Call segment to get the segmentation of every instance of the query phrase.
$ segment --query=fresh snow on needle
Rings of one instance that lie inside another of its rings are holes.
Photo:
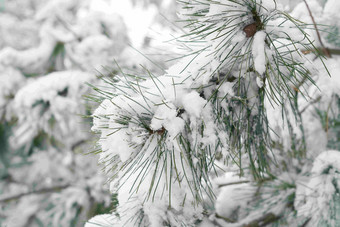
[[[255,33],[252,46],[252,52],[254,59],[255,70],[261,75],[265,72],[266,68],[266,62],[265,47],[265,43],[266,33],[263,31],[259,31]]]

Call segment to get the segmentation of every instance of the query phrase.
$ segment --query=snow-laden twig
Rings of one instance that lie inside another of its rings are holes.
[[[330,52],[325,46],[322,41],[319,30],[317,26],[316,22],[309,6],[309,5],[306,0],[303,0],[306,6],[313,23],[313,25],[317,34],[318,39],[322,48],[323,53],[324,51],[325,56],[330,57],[331,57],[331,53]]]
[[[9,202],[13,200],[16,200],[21,198],[22,197],[34,194],[43,194],[56,192],[67,188],[71,186],[70,184],[65,184],[63,185],[59,185],[51,187],[42,188],[37,190],[34,190],[27,192],[17,194],[8,196],[9,195],[1,196],[0,199],[0,203]]]

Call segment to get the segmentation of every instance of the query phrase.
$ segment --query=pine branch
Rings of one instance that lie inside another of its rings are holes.
[[[312,105],[320,101],[321,100],[321,96],[316,97],[314,100],[312,100],[309,102],[308,103],[304,108],[301,109],[303,110],[299,111],[299,114],[301,114],[305,111]]]
[[[313,23],[315,30],[317,34],[318,39],[322,48],[322,50],[325,55],[326,56],[330,58],[331,56],[330,52],[329,51],[325,46],[322,41],[318,28],[310,8],[307,2],[305,1],[307,0],[303,0],[306,6]]]
[[[314,50],[302,50],[303,55],[304,54],[308,54],[312,52],[315,54],[319,53],[323,51],[323,47],[319,47]],[[331,49],[327,48],[327,51],[332,55],[340,55],[340,49]]]
[[[220,215],[216,213],[215,216],[217,218],[222,219],[227,222],[230,223],[235,223],[235,221],[226,217]]]
[[[268,225],[280,219],[282,217],[272,214],[274,213],[269,213],[265,215],[264,216],[252,221],[247,224],[243,224],[242,227],[263,227]],[[216,212],[215,216],[216,218],[221,219],[229,223],[235,223],[237,222],[233,220],[219,215]]]
[[[74,37],[80,41],[81,41],[81,38],[79,34],[77,34],[77,32],[72,28],[71,27],[68,23],[67,25],[67,22],[58,15],[56,17],[57,21],[61,23],[65,29],[71,32],[74,36]]]
[[[247,180],[243,180],[245,181],[232,182],[218,185],[219,188],[226,186],[228,186],[238,184],[248,183],[251,181]]]
[[[59,185],[51,187],[43,188],[38,190],[28,191],[30,192],[20,193],[15,195],[5,196],[1,196],[0,199],[0,203],[4,203],[8,202],[12,200],[16,200],[28,195],[37,194],[42,194],[56,192],[67,188],[71,186],[70,184],[65,184],[67,185]]]
[[[306,227],[307,225],[311,219],[311,217],[307,219],[300,227]]]
[[[82,145],[86,143],[87,141],[88,140],[85,139],[81,140],[72,145],[71,150],[73,151],[77,150],[75,149]]]

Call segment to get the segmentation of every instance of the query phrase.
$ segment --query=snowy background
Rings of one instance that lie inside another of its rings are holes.
[[[265,20],[262,29],[251,34],[244,28],[248,24],[253,25],[255,16],[244,13],[232,20],[230,27],[222,24],[225,12],[246,12],[254,1],[247,7],[236,5],[227,0],[207,1],[187,1],[190,8],[169,0],[0,0],[0,226],[13,227],[122,226],[265,226],[340,226],[340,61],[339,54],[340,4],[339,0],[307,0],[314,19],[319,24],[320,40],[313,26],[313,21],[304,1],[293,0],[259,0],[266,10],[253,6]],[[271,144],[262,144],[259,130],[249,131],[259,138],[253,139],[240,133],[229,138],[229,133],[224,126],[243,114],[243,98],[239,95],[235,78],[242,77],[250,89],[245,91],[248,104],[257,106],[250,110],[254,125],[261,121],[257,117],[261,111],[255,98],[268,81],[267,75],[275,71],[298,75],[289,81],[289,87],[279,80],[268,86],[270,95],[262,100],[265,107],[268,130],[263,138],[271,137]],[[283,101],[273,93],[277,85],[279,95],[295,99],[294,107],[285,109],[272,104]],[[261,166],[260,148],[252,145],[254,140],[267,147],[271,147],[265,158],[273,161]],[[319,58],[311,54],[313,50],[306,49],[310,44],[322,51],[323,45],[330,50],[331,57]],[[232,56],[242,56],[248,53],[252,61],[252,71]],[[307,24],[303,33],[291,23],[285,13]],[[294,70],[284,65],[274,65],[278,57],[288,59]],[[239,152],[256,156],[256,172],[250,156],[235,155],[236,146]],[[299,84],[304,72],[311,76],[311,81]],[[210,33],[211,26],[224,26],[225,34],[217,30]],[[305,95],[289,97],[291,87]],[[235,138],[240,138],[250,147],[239,145]],[[291,51],[296,44],[304,54]],[[280,53],[287,50],[291,54],[281,57]],[[304,34],[309,36],[309,44],[305,43]],[[233,34],[230,40],[223,36],[229,33]],[[187,152],[193,152],[189,158],[183,156]],[[277,45],[279,52],[273,51],[273,45]],[[220,120],[220,115],[231,121]]]
[[[177,55],[170,43],[176,33],[173,23],[176,9],[173,1],[126,1],[114,0],[110,1],[86,0],[30,0],[26,1],[2,0],[0,4],[0,155],[0,226],[83,226],[86,221],[98,214],[109,213],[113,209],[112,202],[116,198],[110,194],[106,178],[97,162],[95,151],[95,137],[90,129],[92,123],[88,117],[98,104],[86,97],[93,91],[91,85],[105,86],[99,77],[111,77],[120,70],[132,73],[139,73],[141,65],[156,73],[161,71],[167,65],[166,60]]]

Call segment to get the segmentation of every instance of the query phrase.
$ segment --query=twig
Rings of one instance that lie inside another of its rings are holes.
[[[220,215],[216,213],[215,216],[215,217],[219,219],[223,219],[225,221],[229,223],[235,223],[235,221],[226,217],[220,216]]]
[[[0,199],[0,203],[7,202],[12,201],[10,200],[15,200],[19,199],[24,196],[35,194],[51,193],[52,192],[59,191],[66,188],[70,186],[70,184],[65,184],[67,185],[61,185],[55,186],[48,188],[44,188],[37,190],[27,192],[9,196],[1,196]]]
[[[317,25],[311,11],[309,6],[307,2],[305,1],[307,0],[303,0],[306,6],[313,23],[315,29],[317,34],[318,38],[319,41],[323,51],[325,55],[325,56],[330,57],[331,57],[331,55],[329,51],[324,45],[321,39],[321,37],[319,31],[317,27]]]
[[[300,227],[304,227],[308,224],[311,219],[312,218],[308,218]]]
[[[76,143],[72,145],[71,150],[74,151],[75,151],[76,148],[82,145],[88,141],[84,139],[85,140],[81,140]]]
[[[340,50],[338,49],[331,49],[327,48],[327,49],[331,55],[340,55]]]
[[[282,217],[276,215],[272,213],[269,213],[264,216],[256,220],[250,222],[250,223],[242,225],[242,227],[263,227],[268,225],[280,219]]]
[[[331,101],[328,106],[326,114],[326,129],[325,127],[327,138],[329,137],[329,112],[331,107],[332,101]]]
[[[280,219],[281,217],[282,216],[278,216],[272,213],[268,213],[261,217],[246,224],[241,224],[240,222],[240,226],[245,227],[263,227],[268,225]],[[217,214],[215,214],[215,217],[219,219],[223,219],[225,221],[229,223],[236,223],[236,221],[230,219],[219,215]]]
[[[80,40],[81,39],[79,35],[63,20],[58,14],[56,17],[56,18],[64,27],[74,35],[76,39]]]
[[[87,71],[87,69],[79,62],[74,58],[72,54],[73,54],[73,52],[70,47],[65,46],[65,49],[67,53],[67,55],[72,63],[76,65],[78,67],[83,71]]]
[[[227,222],[230,223],[234,223],[237,222],[229,218],[225,217],[222,216],[216,213],[215,216],[217,218],[222,219]]]
[[[4,123],[6,120],[6,115],[7,107],[8,103],[6,103],[1,109],[0,107],[0,111],[2,111],[2,115],[0,121],[0,123]]]
[[[239,184],[248,183],[251,181],[245,180],[244,181],[230,182],[231,183],[220,184],[218,185],[219,189],[221,187],[232,185]]]
[[[299,110],[299,114],[301,114],[305,111],[306,111],[307,108],[313,104],[314,104],[320,101],[321,100],[321,96],[318,96],[318,97],[310,102],[308,102],[308,103],[300,112]]]
[[[322,46],[321,48],[316,48],[316,50],[302,50],[300,51],[304,54],[308,54],[312,52],[318,52],[323,51],[323,50]],[[331,49],[327,48],[327,51],[332,55],[340,55],[340,49]]]

